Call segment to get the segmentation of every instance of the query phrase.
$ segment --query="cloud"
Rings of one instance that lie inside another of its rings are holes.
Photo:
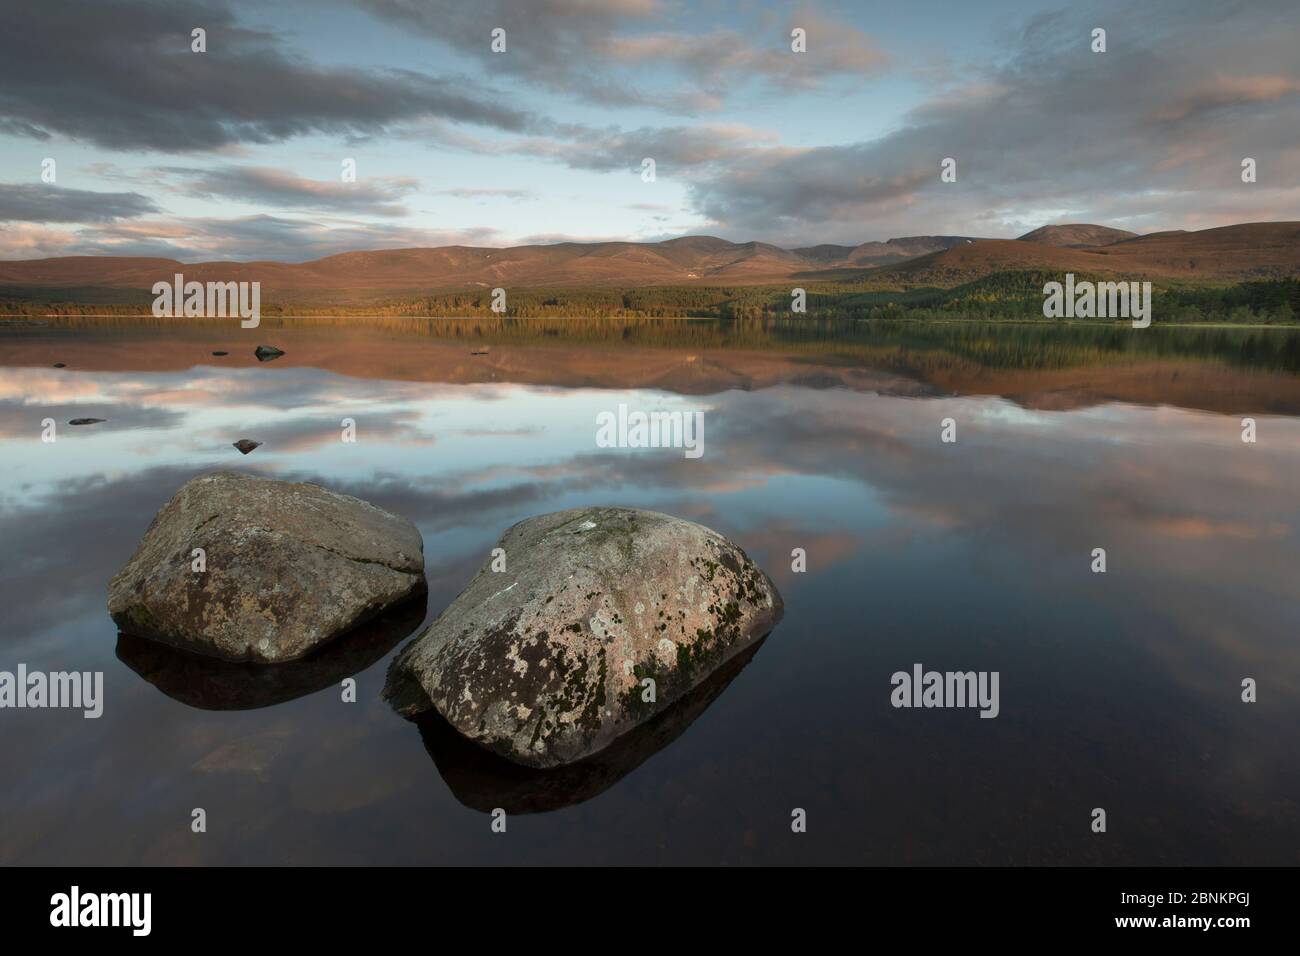
[[[732,89],[759,79],[782,89],[811,88],[838,77],[860,78],[878,73],[889,58],[854,25],[822,15],[806,4],[783,19],[749,16],[743,28],[721,27],[705,32],[662,28],[682,18],[678,6],[659,0],[486,0],[470,4],[455,0],[432,0],[416,4],[401,0],[354,0],[359,7],[405,30],[413,29],[479,59],[494,70],[602,105],[637,105],[685,114],[718,109]],[[808,52],[796,54],[791,49],[791,28],[802,26],[808,33]],[[497,27],[506,31],[506,53],[493,52],[489,40]]]
[[[463,199],[475,199],[502,198],[517,201],[533,200],[538,198],[537,193],[530,189],[514,188],[462,187],[445,189],[436,191],[434,195],[446,195]]]
[[[304,178],[283,166],[233,162],[229,157],[299,135],[327,134],[358,142],[387,134],[408,150],[435,147],[489,157],[527,157],[568,169],[628,176],[628,201],[613,207],[641,215],[621,234],[606,222],[542,234],[616,233],[616,239],[681,225],[742,242],[757,239],[789,247],[924,234],[1015,236],[1050,221],[1093,221],[1141,232],[1300,217],[1300,59],[1291,0],[1157,0],[1139,7],[1110,0],[1083,14],[1065,8],[1025,16],[1005,32],[1004,53],[965,66],[940,49],[907,66],[931,94],[875,139],[860,139],[849,116],[810,145],[740,122],[607,123],[589,108],[556,121],[495,90],[572,98],[688,114],[718,108],[740,86],[823,93],[817,106],[879,74],[890,58],[865,32],[807,6],[688,11],[668,0],[482,0],[476,3],[349,0],[375,19],[347,14],[381,39],[396,28],[446,45],[478,70],[473,79],[351,65],[351,51],[323,44],[321,63],[301,55],[288,38],[248,28],[222,0],[50,0],[14,7],[0,36],[0,133],[39,138],[70,136],[116,150],[212,151],[214,162],[161,168],[161,182],[99,160],[82,166],[124,193],[42,192],[42,187],[0,187],[0,257],[101,253],[298,261],[345,250],[464,242],[498,246],[521,241],[489,228],[405,228],[356,220],[415,216],[416,179],[398,176],[347,184]],[[516,187],[440,182],[435,195],[470,201],[554,199],[564,175],[553,170]],[[261,217],[173,219],[155,215],[169,193],[216,204],[230,200],[261,206]],[[650,207],[665,195],[633,179],[648,156],[681,219]],[[1099,22],[1109,26],[1107,53],[1092,53],[1088,33]],[[197,23],[208,29],[208,53],[190,53],[189,30]],[[796,25],[808,30],[808,53],[789,52],[789,30]],[[1247,155],[1259,161],[1259,182],[1240,183],[1240,161]],[[491,53],[490,30],[507,29],[508,53]],[[957,183],[939,181],[940,161],[957,160]],[[85,224],[78,232],[44,227],[59,222]],[[469,206],[447,205],[473,226]]]
[[[698,212],[717,223],[717,232],[733,237],[761,235],[776,243],[854,241],[903,234],[1013,235],[1041,224],[1044,211],[1076,211],[1090,219],[1139,231],[1204,227],[1261,218],[1300,218],[1300,128],[1292,121],[1300,101],[1300,48],[1278,22],[1288,4],[1279,1],[1254,4],[1182,3],[1153,5],[1139,13],[1114,5],[1083,16],[1062,11],[1030,18],[1003,61],[971,70],[909,113],[898,130],[873,141],[799,149],[752,147],[739,152],[726,168],[693,184],[691,198]],[[1254,156],[1271,174],[1245,189],[1240,180],[1240,159]],[[1087,42],[1093,21],[1111,23],[1108,53],[1092,53]],[[940,182],[940,162],[949,156],[957,160],[957,183]]]
[[[73,233],[0,229],[0,258],[31,258],[53,255],[111,255],[173,258],[185,262],[225,259],[301,262],[350,251],[453,245],[505,245],[495,228],[433,229],[393,226],[341,219],[296,219],[262,214],[235,218],[195,217],[183,219],[138,220],[85,227]]]
[[[868,143],[854,146],[789,149],[751,150],[736,158],[726,171],[692,185],[691,200],[699,213],[734,230],[785,231],[787,235],[797,234],[811,224],[854,224],[856,241],[860,241],[864,221],[878,220],[882,213],[898,215],[918,192],[938,177],[938,161],[921,168],[920,162],[896,161],[888,166],[881,162],[878,148]]]
[[[544,232],[530,234],[520,237],[517,244],[526,246],[535,245],[548,245],[566,243],[608,243],[629,241],[622,235],[605,235],[577,234],[562,232]],[[658,241],[652,238],[644,241]]]
[[[181,152],[277,142],[308,133],[370,135],[401,121],[432,117],[520,132],[532,127],[533,117],[478,93],[462,78],[431,76],[407,70],[375,70],[317,65],[286,49],[275,35],[242,28],[221,0],[44,0],[40,3],[10,5],[0,35],[0,121],[6,130],[43,139],[54,133],[115,149]],[[206,53],[191,52],[191,30],[200,24],[208,33]]]
[[[308,179],[278,168],[253,166],[225,166],[213,169],[201,169],[185,167],[166,167],[158,171],[167,176],[177,176],[185,181],[178,189],[187,195],[204,198],[222,198],[280,208],[297,207],[336,212],[396,217],[408,215],[409,210],[398,201],[418,188],[418,180],[405,177],[369,177],[363,182],[324,181]]]
[[[657,174],[686,184],[689,206],[704,231],[742,242],[757,238],[788,247],[922,234],[1015,236],[1050,221],[1091,220],[1142,232],[1300,217],[1300,137],[1289,118],[1300,101],[1300,52],[1278,28],[1286,4],[1267,1],[1259,4],[1165,3],[1137,12],[1112,4],[1097,15],[1126,28],[1111,30],[1109,52],[1095,55],[1088,45],[1092,20],[1066,11],[1027,17],[1003,59],[946,75],[946,81],[892,132],[873,140],[812,147],[786,146],[775,135],[740,124],[700,124],[633,128],[552,125],[544,132],[487,139],[436,123],[423,130],[443,146],[491,155],[526,155],[593,172],[636,172],[645,156],[656,160]],[[752,55],[714,35],[704,44],[660,32],[600,41],[602,51],[625,63],[667,62],[685,70],[712,44],[716,63]],[[843,68],[870,69],[867,41],[859,37],[839,49]],[[1239,176],[1241,158],[1250,154],[1270,173],[1244,190]],[[958,182],[940,182],[940,163],[949,156],[957,161]],[[808,16],[810,52],[830,30]],[[643,20],[659,13],[636,8]]]
[[[1162,122],[1175,122],[1194,117],[1198,118],[1224,107],[1272,103],[1296,97],[1300,92],[1300,78],[1281,75],[1217,74],[1198,88],[1190,91],[1180,100],[1160,110],[1153,118]]]
[[[20,223],[12,226],[0,225],[0,259],[35,259],[74,254],[70,250],[81,242],[75,232],[30,224]]]
[[[38,223],[65,223],[106,222],[158,212],[160,208],[147,197],[135,192],[104,193],[39,184],[18,184],[0,183],[0,221],[16,221]]]
[[[787,14],[785,30],[765,29],[744,32],[734,29],[716,29],[707,33],[684,33],[664,32],[623,37],[608,37],[599,50],[613,62],[676,66],[712,98],[720,100],[736,77],[757,77],[776,83],[788,91],[791,87],[809,89],[836,75],[870,77],[880,72],[889,59],[872,40],[853,25],[828,18],[807,7]],[[803,28],[807,39],[807,51],[796,54],[791,49],[791,29]]]
[[[570,167],[603,172],[620,171],[639,171],[645,158],[654,159],[657,175],[675,175],[701,167],[728,165],[744,155],[757,144],[775,142],[776,136],[741,124],[707,124],[703,125],[668,127],[645,127],[624,131],[616,129],[593,130],[575,141],[536,138],[514,143],[513,152],[560,160]]]
[[[399,134],[407,138],[431,140],[443,147],[485,155],[531,157],[553,161],[572,168],[600,172],[639,172],[644,158],[655,159],[656,175],[693,176],[711,167],[720,174],[758,146],[774,147],[779,141],[778,135],[743,124],[714,123],[663,127],[644,126],[628,130],[616,126],[596,127],[580,125],[553,126],[546,135],[482,138],[437,122],[406,128]]]

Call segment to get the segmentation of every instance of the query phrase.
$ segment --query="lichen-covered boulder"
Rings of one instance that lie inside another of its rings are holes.
[[[493,556],[452,604],[393,660],[384,695],[399,712],[411,716],[433,707],[462,734],[510,760],[533,767],[552,767],[588,757],[681,698],[723,663],[771,630],[782,614],[783,602],[769,578],[734,544],[702,525],[653,512],[620,508],[586,508],[532,517],[509,528],[500,540],[506,571]]]
[[[765,640],[761,636],[712,672],[705,681],[647,721],[619,736],[608,746],[589,757],[558,767],[532,768],[502,758],[461,735],[433,708],[414,719],[426,750],[452,794],[466,807],[487,813],[501,807],[510,815],[551,812],[585,802],[603,793],[683,734],[714,702],[755,656]]]
[[[108,610],[122,631],[202,654],[233,661],[272,663],[296,660],[424,588],[422,536],[412,523],[366,502],[313,485],[221,472],[198,477],[184,484],[155,517],[130,561],[110,580]]]

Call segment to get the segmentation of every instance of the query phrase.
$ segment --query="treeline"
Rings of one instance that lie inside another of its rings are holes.
[[[720,321],[715,319],[582,317],[563,318],[359,316],[265,317],[256,337],[273,339],[276,329],[319,327],[323,334],[354,335],[359,328],[462,345],[467,351],[484,346],[630,348],[770,350],[897,369],[906,373],[969,363],[996,368],[1054,368],[1111,365],[1166,358],[1200,359],[1252,368],[1300,372],[1300,326],[1285,329],[1220,325],[1183,326],[1155,324],[1138,332],[1125,323],[1082,323],[946,321],[920,322],[904,317],[880,320],[789,317]],[[43,318],[36,324],[70,330],[155,329],[192,331],[198,321],[231,325],[232,319],[207,320],[102,315]],[[16,326],[32,320],[8,320]]]
[[[709,287],[670,287],[598,288],[506,289],[506,315],[521,318],[561,317],[685,317],[718,318],[729,300],[743,293],[743,288]],[[483,289],[383,299],[369,304],[329,305],[330,311],[339,308],[356,314],[401,315],[437,317],[494,316],[492,290]],[[320,309],[320,304],[304,302],[283,306],[281,314],[309,314]]]
[[[907,319],[1033,320],[1057,321],[1043,318],[1044,284],[1062,281],[1060,273],[1027,271],[998,273],[950,288],[928,287],[897,289],[807,288],[807,316],[816,318]],[[1153,312],[1157,321],[1175,323],[1294,324],[1300,317],[1300,280],[1293,279],[1254,281],[1219,286],[1163,285],[1152,283]],[[767,315],[791,315],[790,290],[760,287],[747,289],[723,304],[722,317],[755,318]],[[1114,277],[1078,273],[1075,281],[1115,281]]]
[[[1220,288],[1170,288],[1153,301],[1160,303],[1160,316],[1169,320],[1183,322],[1226,321],[1234,323],[1261,322],[1267,324],[1283,324],[1295,322],[1300,314],[1300,279],[1245,282]]]
[[[31,316],[51,314],[70,315],[87,315],[104,314],[135,315],[149,313],[153,299],[152,295],[142,290],[102,286],[59,287],[12,286],[0,285],[0,314]]]
[[[986,320],[1058,321],[1042,317],[1044,284],[1061,280],[1061,274],[1041,271],[1005,271],[952,287],[899,287],[870,282],[790,284],[775,286],[506,289],[506,316],[514,318],[716,318],[732,320],[787,318],[802,321],[839,319]],[[1295,278],[1209,286],[1172,282],[1153,284],[1153,313],[1157,322],[1180,323],[1293,324],[1300,318],[1300,281]],[[497,317],[489,288],[381,298],[371,302],[263,299],[263,318],[321,315],[395,317]],[[0,313],[24,315],[148,314],[152,299],[132,289],[38,290],[0,287]],[[793,312],[793,289],[804,288],[805,312]],[[1115,281],[1113,277],[1077,273],[1075,281]]]

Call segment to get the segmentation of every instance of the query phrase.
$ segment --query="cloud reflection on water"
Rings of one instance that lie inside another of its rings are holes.
[[[1247,734],[1235,688],[1241,675],[1262,677],[1269,698],[1255,718],[1259,728],[1295,728],[1300,654],[1295,645],[1295,568],[1300,567],[1300,420],[1260,416],[1260,442],[1241,444],[1239,418],[1162,406],[1101,404],[1074,410],[1034,410],[998,397],[885,396],[847,388],[782,385],[693,396],[641,389],[365,380],[314,368],[74,373],[6,368],[0,451],[12,469],[0,502],[0,655],[32,666],[112,665],[115,632],[104,613],[105,582],[127,558],[155,512],[186,479],[216,467],[310,480],[378,503],[415,521],[425,537],[430,615],[456,596],[505,526],[531,514],[596,502],[651,507],[703,521],[735,539],[777,579],[787,597],[787,619],[753,667],[681,740],[652,759],[684,775],[712,747],[742,754],[751,735],[788,765],[736,770],[739,788],[842,765],[853,722],[892,717],[856,700],[855,680],[918,657],[991,660],[1014,690],[997,725],[999,762],[980,785],[993,793],[1015,776],[1019,759],[1056,774],[1061,789],[1118,765],[1154,794],[1175,786],[1173,757],[1205,753],[1216,775],[1185,786],[1225,813],[1261,814],[1283,826],[1297,812],[1284,795],[1295,781],[1281,732]],[[305,839],[313,815],[386,805],[390,811],[427,804],[431,782],[413,784],[412,732],[377,702],[382,663],[364,669],[360,717],[339,713],[330,693],[309,695],[266,710],[260,729],[236,714],[185,713],[126,669],[108,674],[116,770],[92,756],[104,742],[52,723],[29,724],[29,742],[11,744],[17,758],[56,745],[87,760],[62,767],[69,787],[112,789],[130,777],[184,802],[214,766],[229,766],[224,746],[241,732],[258,773],[222,772],[222,799],[250,809],[244,838],[278,843],[277,828]],[[951,733],[939,739],[917,723],[871,734],[854,760],[932,821],[963,812],[908,784],[938,765],[906,763],[909,746],[958,760],[987,746]],[[624,403],[705,410],[706,456],[692,461],[673,451],[595,447],[595,413]],[[119,837],[102,837],[103,858],[213,861],[259,858],[244,843],[195,851],[164,836],[159,824],[134,819]],[[20,770],[0,809],[41,827],[38,798],[71,817],[66,790]],[[95,406],[111,421],[52,446],[41,445],[35,424],[49,408],[71,417]],[[67,860],[72,844],[0,841],[0,859]],[[654,780],[637,771],[590,805],[616,809]],[[840,768],[823,784],[855,802],[880,792]],[[913,859],[987,859],[988,848],[908,849]],[[1193,859],[1222,859],[1226,841],[1192,842]],[[1091,548],[1106,547],[1111,570],[1104,577],[1088,573]],[[266,801],[276,793],[309,816],[294,822]],[[243,460],[227,445],[246,436],[267,444]],[[1013,803],[1007,813],[1031,814],[1063,793],[1043,791],[1035,805]],[[950,416],[959,423],[955,446],[939,442],[939,420]],[[809,574],[791,574],[790,548],[807,548]],[[344,445],[336,423],[357,419],[358,443]],[[350,844],[320,851],[332,861],[360,852]],[[395,814],[393,826],[436,827]],[[803,718],[769,709],[785,699]],[[432,842],[455,839],[440,830],[421,831]]]

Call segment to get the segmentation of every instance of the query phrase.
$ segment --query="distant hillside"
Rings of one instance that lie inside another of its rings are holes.
[[[885,242],[870,242],[851,247],[839,245],[824,245],[790,250],[808,261],[819,263],[826,267],[876,267],[894,264],[957,246],[979,241],[970,237],[948,236],[917,236],[891,239]]]
[[[715,237],[691,236],[654,243],[564,243],[503,248],[453,246],[344,253],[301,264],[217,262],[186,264],[167,259],[102,257],[78,257],[0,262],[0,284],[45,287],[127,287],[147,290],[155,282],[181,272],[191,281],[261,280],[264,294],[292,299],[323,292],[409,294],[424,289],[537,287],[696,285],[748,284],[779,281],[809,269],[873,267],[898,263],[973,240],[962,237],[911,237],[854,246],[825,245],[790,251],[762,242],[735,243]]]
[[[1167,232],[1124,239],[1104,246],[1075,248],[1018,240],[983,240],[914,259],[889,270],[876,270],[872,276],[905,284],[949,286],[1001,272],[1034,271],[1114,274],[1118,277],[1219,280],[1270,279],[1300,275],[1300,222],[1243,224],[1191,232]]]
[[[1090,224],[1066,224],[1044,226],[1018,237],[1018,241],[1031,242],[1064,247],[1078,248],[1100,246],[1126,239],[1137,238],[1138,234],[1128,231]]]
[[[179,272],[195,281],[261,280],[264,294],[293,299],[316,293],[345,292],[352,294],[405,293],[426,289],[569,286],[636,286],[747,283],[776,280],[821,263],[765,243],[734,243],[711,237],[688,237],[656,243],[569,243],[501,248],[456,246],[351,252],[299,264],[271,262],[212,262],[183,264],[175,260],[107,257],[80,257],[0,262],[0,285],[127,287],[148,289],[153,283]]]
[[[630,289],[668,286],[709,288],[826,282],[949,287],[1000,273],[1075,271],[1132,277],[1222,280],[1271,279],[1300,275],[1300,222],[1246,224],[1192,232],[1165,232],[1139,236],[1093,226],[1047,226],[1015,241],[949,236],[915,236],[849,246],[828,244],[788,250],[761,242],[735,243],[715,237],[693,236],[653,243],[567,243],[500,248],[458,246],[353,252],[304,263],[256,262],[216,262],[185,264],[170,259],[86,256],[0,262],[0,300],[104,303],[134,301],[179,272],[189,281],[261,281],[263,302],[361,304],[390,299],[411,300],[437,292],[482,291],[497,287],[520,289]],[[1086,237],[1120,240],[1082,248],[1064,240]]]

